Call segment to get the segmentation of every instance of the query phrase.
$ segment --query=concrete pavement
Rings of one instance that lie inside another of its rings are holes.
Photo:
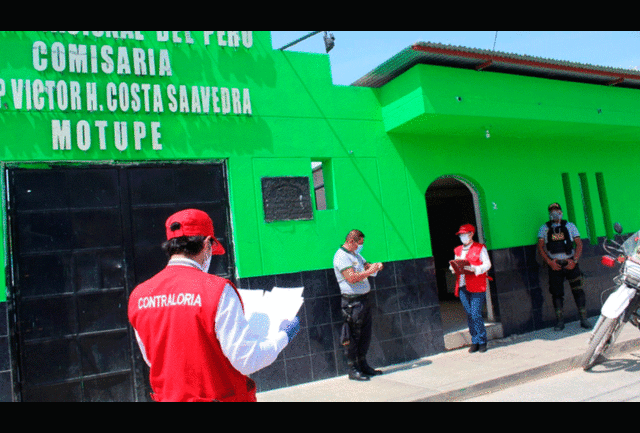
[[[345,376],[258,393],[258,402],[408,402],[459,401],[528,381],[537,379],[580,367],[579,363],[586,349],[590,332],[580,328],[578,322],[567,323],[565,331],[557,332],[551,328],[489,341],[487,352],[469,354],[466,347],[423,358],[412,362],[382,368],[384,374],[365,382],[352,381]],[[640,330],[627,323],[615,344],[607,354],[606,358],[614,358],[616,354],[640,348]],[[589,320],[595,324],[596,317]]]

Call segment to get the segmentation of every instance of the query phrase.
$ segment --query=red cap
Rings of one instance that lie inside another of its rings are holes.
[[[185,209],[172,215],[167,219],[165,224],[166,230],[167,240],[183,236],[211,236],[214,241],[212,255],[221,255],[225,253],[223,246],[217,241],[214,235],[214,230],[212,221],[208,214],[200,210],[194,209]]]
[[[456,235],[459,235],[465,233],[475,233],[475,228],[473,225],[469,224],[464,224],[466,225],[462,225]]]

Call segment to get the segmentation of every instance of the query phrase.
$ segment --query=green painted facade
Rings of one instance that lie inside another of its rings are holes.
[[[361,228],[367,236],[366,259],[385,262],[432,256],[424,192],[441,176],[455,176],[474,186],[478,196],[487,248],[500,249],[536,243],[536,230],[546,218],[546,205],[559,200],[586,239],[609,234],[604,223],[617,220],[630,229],[640,226],[637,200],[630,186],[640,183],[638,142],[640,138],[640,94],[638,90],[419,64],[379,89],[333,85],[328,55],[273,50],[269,32],[34,32],[1,32],[0,37],[0,160],[4,165],[53,163],[86,164],[110,162],[118,164],[155,161],[225,161],[227,165],[236,274],[240,278],[330,268],[333,255],[349,228]],[[322,161],[330,209],[314,211],[313,220],[265,222],[260,178],[271,176],[311,176],[311,161]]]
[[[532,244],[536,240],[529,227],[536,227],[545,219],[547,203],[557,200],[566,205],[565,214],[575,221],[584,237],[593,238],[606,235],[604,219],[619,219],[625,226],[633,227],[639,224],[636,199],[629,196],[629,186],[637,181],[637,174],[628,169],[638,162],[637,142],[640,137],[640,99],[636,90],[550,80],[529,77],[423,65],[419,65],[379,90],[385,127],[406,168],[412,197],[419,197],[437,176],[453,174],[466,179],[478,190],[488,247],[493,249]],[[597,179],[603,179],[601,189],[607,205],[602,207]],[[414,220],[423,219],[422,208],[417,206]],[[565,184],[570,186],[571,196],[565,196]],[[592,216],[588,229],[584,212]],[[590,206],[583,206],[583,197],[590,198]]]

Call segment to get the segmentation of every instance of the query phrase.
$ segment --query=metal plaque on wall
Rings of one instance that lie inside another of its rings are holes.
[[[265,218],[265,222],[293,220],[309,220],[313,219],[313,214],[310,190],[309,178],[305,176],[299,177],[265,177],[261,178],[262,188],[263,203]]]

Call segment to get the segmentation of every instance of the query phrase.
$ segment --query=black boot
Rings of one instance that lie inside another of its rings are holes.
[[[360,360],[359,358],[359,363],[360,371],[365,374],[365,375],[370,376],[382,375],[384,373],[380,370],[374,369],[368,365],[368,364],[365,358],[361,358]]]
[[[371,378],[358,369],[357,365],[355,361],[348,361],[349,370],[348,371],[348,376],[350,380],[363,381],[367,381]]]
[[[553,299],[553,303],[554,305],[557,322],[554,328],[555,331],[560,331],[564,330],[565,326],[564,324],[563,305],[563,299]]]
[[[354,366],[349,369],[349,371],[348,376],[350,380],[363,381],[369,381],[370,377],[366,375],[362,372],[358,370]]]
[[[565,327],[563,314],[563,310],[556,310],[556,316],[557,322],[553,329],[556,331],[560,331],[564,330]]]
[[[585,329],[589,330],[592,329],[592,325],[588,322],[587,317],[587,313],[586,309],[580,309],[579,313],[580,315],[580,326]]]
[[[469,349],[468,352],[470,353],[474,353],[478,351],[479,349],[479,345],[477,344],[472,344]]]

